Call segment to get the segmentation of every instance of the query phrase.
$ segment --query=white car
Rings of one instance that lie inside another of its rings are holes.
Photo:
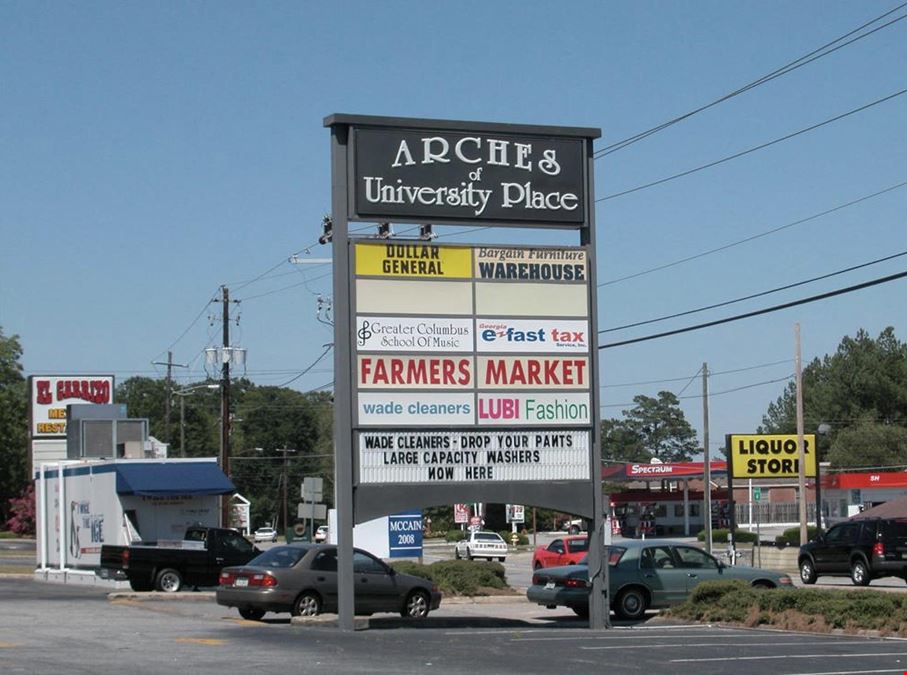
[[[322,525],[317,528],[314,535],[314,543],[323,543],[327,541],[328,533],[328,525]]]
[[[457,542],[455,552],[456,559],[465,558],[471,560],[475,558],[486,558],[490,560],[497,558],[500,562],[504,562],[507,554],[507,545],[500,535],[494,532],[482,531],[469,532],[466,539]]]
[[[275,528],[271,527],[260,527],[254,533],[254,541],[255,543],[271,541],[272,542],[277,542],[278,534]]]

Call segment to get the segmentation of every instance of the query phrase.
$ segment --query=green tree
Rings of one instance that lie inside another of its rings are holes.
[[[27,387],[26,380],[22,373],[21,358],[23,352],[17,334],[6,338],[0,326],[0,461],[4,469],[0,472],[0,523],[4,523],[10,518],[10,499],[19,496],[30,481],[28,474],[27,425]]]
[[[855,424],[843,429],[836,434],[826,458],[836,467],[846,468],[900,466],[907,465],[907,429],[896,425],[880,423],[871,417],[864,417]]]
[[[823,422],[832,426],[831,438],[818,437],[820,459],[824,459],[831,445],[837,445],[835,456],[838,461],[844,461],[844,450],[836,437],[843,431],[856,426],[866,426],[869,420],[881,426],[907,427],[907,346],[895,338],[893,327],[887,327],[875,340],[861,328],[853,338],[845,336],[834,354],[815,359],[803,368],[803,393],[804,427],[807,433],[815,432]],[[768,406],[760,432],[771,433],[796,433],[796,383],[790,382],[780,397]],[[856,456],[847,466],[868,466],[867,462]]]
[[[240,493],[252,501],[252,524],[256,526],[266,523],[282,521],[283,499],[283,480],[287,481],[288,511],[290,522],[295,519],[296,505],[300,500],[300,486],[305,476],[316,476],[324,478],[324,503],[332,502],[332,441],[330,437],[330,421],[331,412],[329,394],[305,394],[286,388],[252,386],[236,401],[237,432],[233,438],[234,454],[231,475]],[[287,453],[284,461],[284,447],[294,451]]]
[[[679,399],[671,392],[661,390],[656,398],[638,394],[634,399],[634,408],[622,412],[624,420],[606,420],[602,422],[603,445],[603,458],[621,461],[648,461],[654,457],[665,462],[689,461],[700,449],[696,440],[696,433],[686,419],[679,405]]]

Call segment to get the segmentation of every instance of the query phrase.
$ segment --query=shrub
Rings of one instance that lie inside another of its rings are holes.
[[[399,572],[421,577],[426,579],[437,585],[443,593],[450,595],[482,595],[488,593],[483,589],[503,589],[507,588],[504,566],[495,562],[481,563],[459,560],[446,560],[424,565],[409,561],[393,562],[392,567]]]
[[[800,527],[788,528],[780,535],[776,536],[775,541],[775,546],[782,547],[795,545],[800,546]],[[820,531],[816,526],[807,526],[807,536],[808,540],[814,540]]]
[[[29,483],[19,496],[9,500],[12,517],[7,521],[6,525],[10,531],[18,535],[35,535],[36,531],[36,507],[34,485],[33,483]]]
[[[755,533],[744,530],[737,529],[735,533],[735,543],[756,543],[757,537]],[[716,528],[712,530],[712,543],[726,543],[728,539],[729,528]],[[703,543],[705,539],[705,530],[701,530],[697,535],[697,539]]]
[[[808,628],[814,630],[842,629],[851,630],[876,630],[898,634],[907,620],[907,597],[900,594],[872,591],[846,591],[826,589],[791,589],[757,590],[742,581],[722,581],[701,583],[691,594],[687,601],[668,610],[666,615],[696,620],[737,622],[749,625],[767,624],[786,628]]]
[[[455,529],[451,529],[446,532],[445,538],[447,542],[456,542],[465,539],[467,534],[465,530]]]

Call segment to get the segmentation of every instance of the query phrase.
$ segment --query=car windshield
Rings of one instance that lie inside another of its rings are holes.
[[[609,566],[616,566],[626,551],[624,547],[611,546],[608,547],[609,557]],[[582,557],[577,564],[584,565],[588,565],[588,555]]]
[[[252,559],[247,565],[251,566],[281,568],[288,568],[294,566],[308,551],[310,547],[296,546],[280,546],[268,550]]]
[[[475,540],[486,541],[491,541],[498,542],[503,541],[499,535],[495,533],[486,533],[480,532],[475,535]]]

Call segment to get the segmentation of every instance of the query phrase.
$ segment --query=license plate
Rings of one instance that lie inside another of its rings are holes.
[[[555,582],[553,581],[548,581],[545,586],[545,589],[554,589],[555,587]]]
[[[249,582],[247,578],[237,578],[235,582],[235,586],[238,587],[247,587]]]

